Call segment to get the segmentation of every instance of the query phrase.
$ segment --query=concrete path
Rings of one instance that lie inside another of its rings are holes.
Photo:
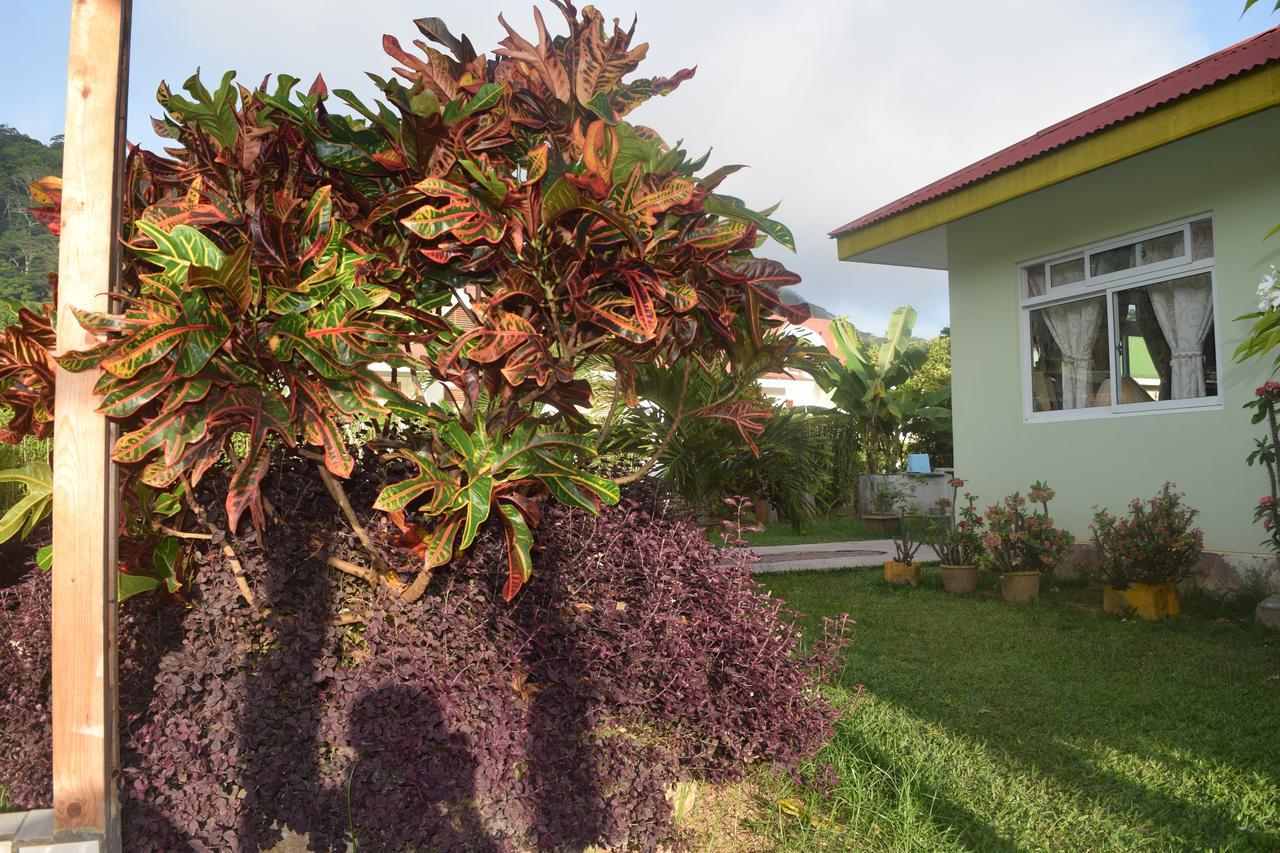
[[[800,544],[757,547],[752,549],[760,560],[752,568],[753,573],[785,572],[815,570],[829,570],[880,565],[894,556],[894,540],[890,539]],[[922,547],[917,555],[917,562],[935,561],[938,557],[928,545]]]

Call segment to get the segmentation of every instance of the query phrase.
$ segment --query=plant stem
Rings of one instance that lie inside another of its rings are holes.
[[[316,467],[321,479],[331,496],[339,506],[356,536],[368,552],[377,562],[381,562],[371,539],[356,515],[350,503],[342,486],[322,462],[317,462]]]
[[[610,434],[615,416],[621,397],[621,387],[615,374],[614,392],[611,403],[604,420],[602,426],[597,442],[598,447],[603,448]]]
[[[242,566],[234,549],[230,543],[230,534],[226,533],[221,546],[222,553],[229,564],[234,578],[242,597],[251,607],[256,607],[254,594],[248,584]],[[210,523],[204,510],[196,501],[194,497],[194,490],[187,476],[184,472],[181,476],[184,498],[191,509],[201,523],[209,532],[211,540],[220,531]]]
[[[361,579],[365,581],[373,587],[377,587],[378,575],[374,570],[364,567],[336,557],[330,556],[326,561],[328,565],[345,573]]]

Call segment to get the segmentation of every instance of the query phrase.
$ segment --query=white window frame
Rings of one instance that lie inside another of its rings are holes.
[[[1155,414],[1165,412],[1211,411],[1223,409],[1223,370],[1215,257],[1192,261],[1191,224],[1206,219],[1213,223],[1213,213],[1206,212],[1112,239],[1018,263],[1015,268],[1019,303],[1021,379],[1024,423],[1040,423]],[[1118,292],[1207,272],[1210,276],[1213,311],[1214,352],[1218,375],[1216,395],[1191,399],[1153,401],[1149,403],[1117,403],[1118,350],[1114,337],[1116,326],[1115,296]],[[1035,411],[1031,346],[1031,311],[1092,296],[1105,298],[1112,405],[1052,411]],[[1183,231],[1184,255],[1180,257],[1096,276],[1090,276],[1090,255],[1166,234],[1179,229]],[[1083,257],[1085,277],[1083,281],[1054,288],[1049,285],[1049,265]],[[1027,297],[1027,268],[1043,265],[1046,293],[1039,296]]]

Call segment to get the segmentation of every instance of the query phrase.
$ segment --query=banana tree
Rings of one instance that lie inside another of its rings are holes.
[[[909,346],[917,314],[911,306],[901,306],[891,314],[883,343],[874,348],[866,344],[856,328],[845,318],[837,318],[831,325],[839,356],[828,360],[824,370],[814,372],[815,378],[824,389],[832,393],[833,404],[854,418],[863,443],[869,473],[879,473],[901,459],[905,437],[909,432],[944,428],[950,420],[950,411],[944,404],[950,399],[950,386],[926,392],[908,386],[908,381],[923,365],[927,357],[925,349]]]

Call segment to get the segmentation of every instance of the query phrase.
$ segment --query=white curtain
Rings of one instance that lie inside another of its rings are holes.
[[[1203,343],[1212,324],[1212,296],[1211,277],[1207,274],[1151,285],[1148,290],[1155,316],[1172,352],[1171,377],[1171,399],[1188,399],[1206,396],[1206,386],[1204,366]]]
[[[1089,374],[1095,341],[1105,314],[1105,302],[1101,299],[1088,299],[1049,307],[1043,310],[1046,324],[1062,354],[1062,389],[1064,409],[1082,408],[1089,405]]]

